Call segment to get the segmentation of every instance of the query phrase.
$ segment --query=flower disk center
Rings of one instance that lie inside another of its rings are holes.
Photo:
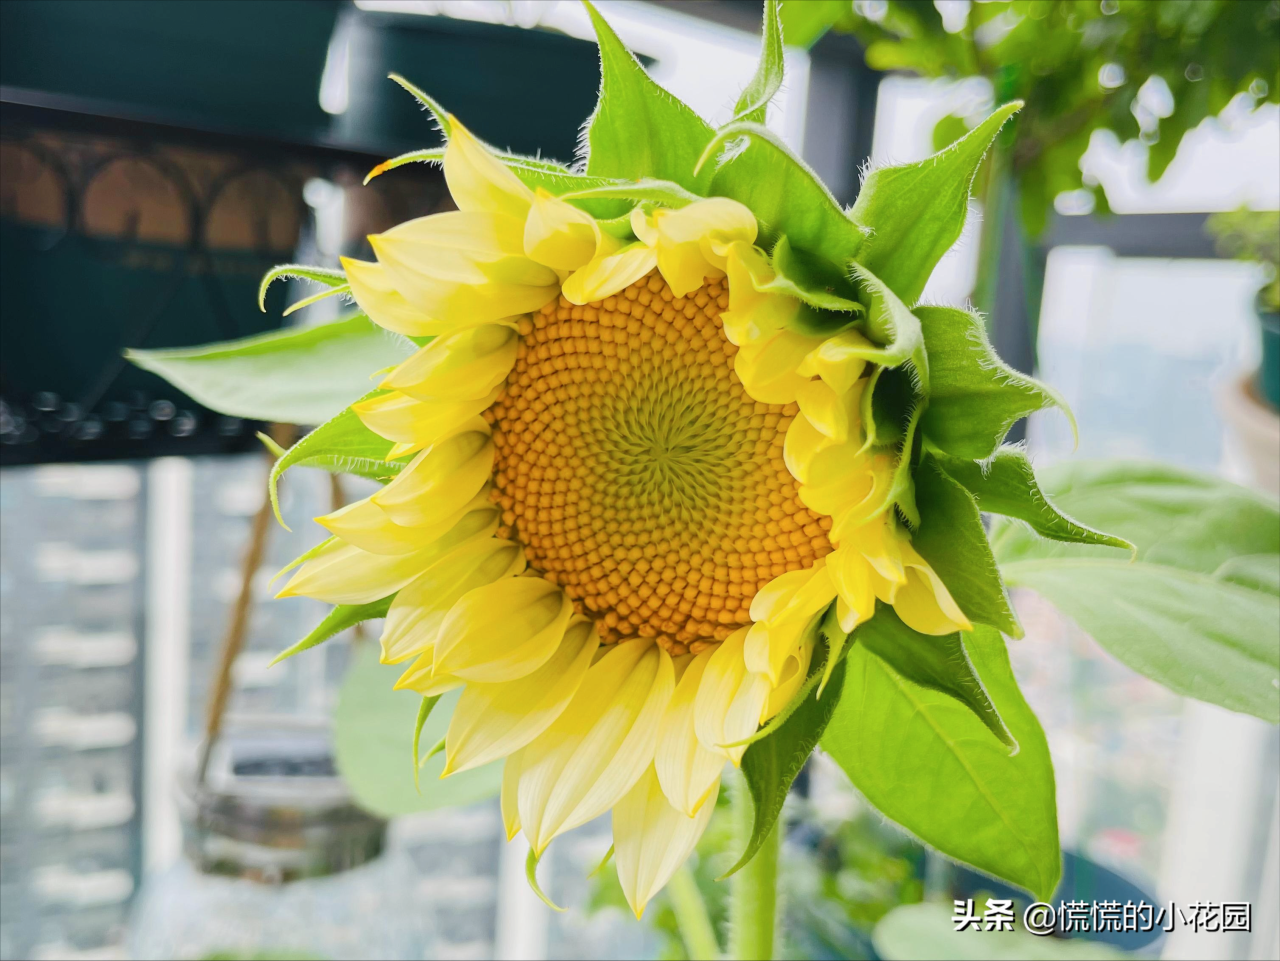
[[[735,349],[723,335],[718,314],[728,303],[725,287],[714,282],[678,299],[656,272],[602,302],[577,307],[562,298],[521,324],[522,342],[506,391],[485,415],[494,426],[496,498],[504,510],[502,533],[524,544],[530,565],[564,589],[580,612],[594,618],[606,642],[637,635],[655,637],[675,654],[698,648],[750,623],[750,600],[772,577],[811,565],[831,550],[826,534],[831,522],[802,505],[782,457],[784,436],[797,408],[759,403],[748,397],[732,368]]]

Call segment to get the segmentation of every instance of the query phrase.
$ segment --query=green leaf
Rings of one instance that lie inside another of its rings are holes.
[[[963,612],[974,622],[989,625],[1013,637],[1021,637],[1024,633],[1014,614],[988,541],[976,500],[963,485],[949,476],[930,453],[925,453],[914,473],[916,505],[920,515],[919,529],[912,536],[912,545],[938,574]]]
[[[136,365],[157,374],[206,407],[226,415],[271,422],[315,425],[327,421],[370,389],[370,374],[401,362],[416,349],[410,340],[380,329],[361,314],[347,319],[314,326],[296,327],[253,337],[192,348],[126,351],[125,356]]]
[[[1229,561],[1242,555],[1280,554],[1280,516],[1274,503],[1238,485],[1166,465],[1116,460],[1065,463],[1040,472],[1041,486],[1062,511],[1096,529],[1111,532],[1138,547],[1138,560],[1211,575]],[[1022,526],[1002,521],[991,527],[991,542],[1001,565],[1014,560],[1090,556],[1121,560],[1128,557],[1110,548],[1045,542]]]
[[[867,334],[874,343],[885,345],[878,350],[867,351],[862,359],[888,367],[897,367],[910,361],[919,391],[927,396],[930,390],[930,370],[920,321],[887,284],[865,267],[854,265],[854,274],[862,282],[869,296]]]
[[[622,179],[652,178],[672,181],[697,193],[702,193],[694,170],[700,156],[714,130],[691,109],[653,81],[590,2],[585,3],[597,35],[601,59],[601,95],[586,132],[587,147],[586,172],[594,176]]]
[[[762,51],[756,72],[736,103],[733,121],[747,121],[764,124],[766,120],[767,106],[783,83],[785,67],[779,6],[778,0],[767,0],[764,6],[762,29]]]
[[[821,325],[824,330],[838,331],[837,324],[849,325],[855,318],[846,315],[862,316],[866,313],[864,306],[857,300],[857,291],[851,280],[839,267],[825,259],[793,249],[787,237],[782,235],[772,250],[772,265],[776,273],[775,279],[764,285],[764,289],[773,290],[797,298],[803,303],[824,312],[838,312],[846,316],[833,318]]]
[[[751,837],[742,856],[722,877],[735,873],[751,860],[774,828],[791,785],[818,742],[840,700],[845,674],[845,663],[835,665],[821,697],[812,692],[773,734],[750,745],[743,756],[741,765],[754,805],[754,818]],[[824,665],[816,659],[810,667],[810,679],[822,673]]]
[[[951,909],[946,905],[934,903],[903,904],[891,910],[878,921],[871,937],[877,956],[885,961],[914,961],[918,959],[946,958],[955,961],[1124,961],[1135,956],[1101,943],[1080,938],[1067,939],[1033,935],[1020,926],[1014,931],[980,931],[975,928],[957,932]]]
[[[439,780],[445,757],[434,757],[423,766],[420,795],[414,785],[414,766],[409,762],[421,697],[410,691],[394,691],[393,686],[404,667],[378,664],[377,644],[365,643],[353,653],[352,662],[341,688],[334,716],[334,744],[337,766],[360,805],[384,817],[473,803],[497,794],[501,780],[500,761]],[[443,736],[460,692],[445,693],[417,735],[431,744]]]
[[[839,264],[850,260],[863,241],[862,231],[850,220],[818,176],[771,131],[756,123],[734,122],[718,130],[696,162],[701,170],[711,169],[709,194],[733,198],[750,208],[760,223],[763,243],[771,243],[784,234],[794,247]],[[731,140],[735,145],[727,153],[719,153]],[[717,159],[713,168],[706,166],[713,157]]]
[[[649,178],[643,178],[632,181],[613,182],[575,190],[562,195],[562,199],[570,201],[604,198],[614,198],[659,204],[671,208],[680,208],[701,198],[674,182]]]
[[[278,499],[278,482],[285,472],[293,466],[317,467],[335,473],[349,473],[384,481],[402,470],[406,462],[385,460],[394,444],[366,427],[350,406],[303,437],[274,462],[269,478],[269,493],[277,519],[283,525]],[[383,392],[377,390],[366,393],[365,398],[379,395]]]
[[[359,605],[337,605],[326,615],[324,619],[303,638],[276,656],[269,666],[274,665],[305,650],[312,648],[356,625],[367,620],[385,618],[394,595],[377,601]]]
[[[781,21],[784,40],[788,44],[808,48],[819,39],[851,9],[848,0],[785,0],[781,5]]]
[[[1004,364],[990,346],[982,319],[977,315],[957,308],[919,306],[913,311],[920,323],[930,367],[930,404],[921,422],[925,436],[935,447],[961,458],[982,459],[992,455],[1015,422],[1037,410],[1055,405],[1063,411],[1075,431],[1075,419],[1058,392]]]
[[[966,487],[974,496],[981,511],[1013,518],[1026,522],[1034,532],[1042,537],[1060,541],[1108,546],[1132,551],[1135,547],[1124,539],[1091,528],[1062,513],[1041,491],[1032,466],[1024,451],[1016,447],[1001,447],[991,459],[980,464],[970,460],[938,454],[937,462],[948,475]]]
[[[1280,609],[1269,573],[1280,565],[1280,522],[1276,506],[1235,485],[1156,464],[1067,465],[1042,475],[1045,488],[1061,506],[1090,525],[1115,530],[1137,546],[1137,561],[1111,548],[1045,541],[1008,522],[994,525],[991,539],[1007,583],[1039,591],[1120,661],[1175,692],[1280,723]]]
[[[892,606],[877,602],[877,610],[874,616],[855,630],[851,640],[861,644],[892,667],[901,676],[922,686],[955,698],[968,707],[998,740],[1016,753],[1018,745],[991,700],[967,655],[959,632],[941,636],[926,635],[914,630],[901,621]]]
[[[844,694],[822,738],[822,746],[872,804],[887,816],[944,854],[1027,889],[1040,898],[1048,898],[1057,885],[1061,870],[1052,764],[1043,731],[1017,689],[1001,636],[990,628],[980,628],[961,639],[992,700],[1020,749],[1015,756],[993,737],[969,707],[950,696],[909,681],[863,645],[855,643],[848,657]]]
[[[959,238],[967,215],[970,190],[977,169],[1000,128],[1022,105],[1019,100],[1001,107],[964,137],[945,150],[917,163],[876,169],[867,176],[849,216],[865,231],[865,240],[855,254],[859,263],[880,277],[905,303],[915,304],[936,264]]]

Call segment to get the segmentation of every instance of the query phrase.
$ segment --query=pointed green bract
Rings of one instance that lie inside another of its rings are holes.
[[[1068,417],[1074,432],[1075,420],[1064,400],[1052,388],[1007,366],[996,354],[988,341],[984,324],[978,315],[957,308],[919,306],[913,311],[921,326],[930,366],[930,405],[921,422],[926,439],[946,453],[970,460],[988,458],[1001,443],[1014,423],[1034,412],[1055,405]]]
[[[655,83],[593,6],[586,4],[597,35],[601,59],[601,88],[599,101],[586,132],[587,149],[586,172],[594,176],[625,179],[653,178],[672,181],[698,194],[704,193],[694,172],[697,161],[713,134],[712,128],[687,106]]]
[[[273,666],[300,652],[314,647],[352,627],[367,620],[385,618],[394,594],[378,601],[359,605],[336,605],[324,619],[303,638],[276,656],[271,662]]]
[[[395,443],[375,433],[363,424],[353,410],[348,408],[306,435],[275,461],[269,479],[269,494],[278,521],[283,525],[278,502],[278,482],[285,472],[295,466],[317,467],[335,473],[350,473],[378,480],[387,480],[402,470],[406,462],[386,460]],[[358,400],[379,396],[386,391],[374,390]]]
[[[574,201],[602,198],[614,198],[642,202],[649,202],[676,209],[683,207],[700,198],[675,182],[649,178],[642,178],[638,180],[603,184],[574,190],[561,196],[563,200]]]
[[[856,277],[865,287],[868,297],[867,335],[873,342],[884,346],[875,351],[867,351],[864,359],[888,367],[898,367],[910,361],[919,391],[928,397],[930,386],[930,372],[921,323],[915,314],[906,306],[893,289],[867,268],[855,265],[854,272]]]
[[[447,112],[436,100],[399,74],[394,72],[389,74],[388,78],[409,92],[424,108],[430,112],[440,131],[446,139],[452,136],[452,124]]]
[[[414,345],[407,339],[383,330],[360,314],[346,319],[320,325],[286,328],[276,332],[193,348],[125,351],[125,356],[134,364],[159,375],[204,406],[225,415],[260,421],[299,424],[323,423],[369,390],[371,372],[400,363],[414,351]]]
[[[769,736],[750,745],[743,756],[741,765],[754,805],[754,818],[750,839],[741,857],[722,877],[726,877],[738,871],[752,859],[775,827],[790,786],[819,741],[840,701],[846,667],[841,661],[834,669],[822,697],[811,691],[782,725]],[[810,677],[816,677],[823,666],[815,662],[810,668]]]
[[[915,304],[939,259],[958,241],[967,215],[970,190],[976,171],[1000,128],[1022,105],[1015,101],[1000,108],[967,135],[941,152],[917,163],[873,170],[866,178],[849,217],[865,231],[865,239],[855,254],[858,262],[882,278],[906,304]]]
[[[963,612],[975,623],[986,624],[1014,637],[1021,637],[1024,633],[1015,616],[988,541],[975,498],[966,488],[947,474],[931,454],[926,453],[914,473],[914,488],[920,523],[911,543],[942,580]]]
[[[863,645],[854,644],[847,659],[844,694],[820,743],[875,808],[942,853],[1031,891],[1041,900],[1051,896],[1061,873],[1053,769],[1043,731],[1018,690],[1001,636],[990,628],[962,635],[964,646],[989,695],[1020,749],[1014,756],[995,738],[968,706],[953,697],[909,681]]]
[[[763,288],[789,295],[818,310],[860,315],[865,314],[865,307],[857,301],[857,290],[847,274],[829,261],[793,249],[787,237],[783,235],[779,238],[772,251],[771,264],[776,273],[775,279]],[[843,317],[845,323],[851,322],[853,317]]]
[[[415,789],[420,793],[421,788],[420,779],[420,772],[422,765],[428,758],[422,758],[420,752],[421,733],[432,711],[442,695],[423,696],[416,718],[412,743],[412,754],[414,785]]]
[[[987,461],[980,463],[943,454],[935,454],[937,464],[951,477],[966,487],[974,496],[981,511],[1017,519],[1026,522],[1036,534],[1052,540],[1111,547],[1132,551],[1134,546],[1122,538],[1093,529],[1067,516],[1044,495],[1039,486],[1031,463],[1020,447],[1002,447]]]
[[[767,0],[764,6],[762,26],[762,51],[756,72],[737,102],[733,121],[746,121],[763,124],[766,120],[767,106],[783,83],[785,68],[782,32],[778,0]]]
[[[258,305],[261,311],[266,309],[265,300],[268,289],[277,280],[289,278],[304,279],[333,288],[347,285],[347,281],[344,272],[338,269],[292,264],[275,266],[265,274],[260,283],[258,298]]]
[[[884,661],[903,677],[923,687],[949,695],[964,704],[998,740],[1013,752],[1017,751],[1017,743],[993,703],[966,652],[959,632],[941,636],[924,635],[903,623],[891,606],[878,601],[875,616],[855,630],[852,639]]]
[[[757,123],[737,122],[718,130],[698,160],[703,177],[710,176],[710,194],[735,199],[750,208],[760,223],[762,239],[768,244],[784,234],[794,247],[843,265],[859,250],[863,236],[816,174],[771,131]],[[721,148],[735,141],[744,142],[740,150],[735,146],[724,155]]]

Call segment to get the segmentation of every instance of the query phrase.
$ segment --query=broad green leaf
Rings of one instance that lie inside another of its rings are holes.
[[[420,793],[415,787],[411,753],[421,696],[408,690],[394,691],[393,686],[404,667],[379,664],[377,644],[365,643],[355,652],[341,688],[334,716],[334,743],[336,764],[360,805],[384,817],[473,803],[496,795],[501,783],[501,761],[440,780],[444,762],[443,754],[430,759],[421,770]],[[443,737],[460,692],[444,694],[417,735],[423,743],[432,744]]]
[[[1108,531],[1136,545],[1140,561],[1212,574],[1233,557],[1280,553],[1280,515],[1274,502],[1235,484],[1166,465],[1115,460],[1065,463],[1040,472],[1041,487],[1061,510],[1095,529]],[[1020,525],[999,521],[991,528],[991,541],[1001,565],[1013,560],[1089,556],[1127,558],[1113,549],[1045,542]]]
[[[271,662],[272,666],[294,655],[318,645],[352,627],[367,620],[385,618],[394,595],[377,601],[360,605],[337,605],[326,615],[324,619],[303,638],[276,656]]]
[[[692,110],[652,80],[591,3],[586,3],[598,40],[601,59],[601,95],[586,132],[587,147],[586,172],[593,176],[624,179],[652,178],[672,181],[702,195],[695,169],[699,158],[713,135],[713,129]]]
[[[696,161],[705,176],[710,175],[710,194],[735,199],[750,208],[761,225],[761,242],[767,246],[785,234],[793,247],[838,264],[846,263],[858,249],[864,237],[815,173],[771,131],[757,123],[736,122],[719,129]],[[733,143],[727,152],[720,149]]]
[[[1223,563],[1214,574],[1215,578],[1240,585],[1253,590],[1271,594],[1280,597],[1280,554],[1240,555]]]
[[[754,803],[754,819],[751,837],[744,853],[725,876],[735,873],[752,859],[775,825],[790,787],[819,740],[840,700],[846,666],[840,661],[832,671],[820,698],[815,691],[809,694],[779,728],[767,737],[751,744],[743,755],[741,767]],[[825,663],[816,658],[810,669],[810,678],[823,674]]]
[[[974,927],[961,931],[957,931],[950,906],[936,903],[919,903],[898,906],[881,918],[874,928],[872,940],[877,956],[885,961],[927,961],[938,958],[946,958],[952,961],[1124,961],[1135,956],[1102,943],[1076,938],[1041,937],[1030,933],[1019,924],[1014,931],[981,931]]]
[[[1022,106],[1019,100],[1001,107],[972,131],[940,153],[913,164],[875,169],[867,176],[849,216],[865,231],[865,240],[855,254],[858,262],[877,275],[906,303],[915,304],[936,264],[959,238],[967,215],[970,190],[976,171],[1001,126]]]
[[[916,504],[920,517],[919,529],[912,536],[912,545],[938,574],[963,612],[975,623],[986,624],[1014,637],[1022,637],[1023,631],[1013,612],[990,547],[975,498],[960,483],[949,476],[930,453],[925,453],[914,474]]]
[[[1064,514],[1041,491],[1032,466],[1024,451],[1017,447],[1002,447],[989,460],[982,463],[941,454],[936,455],[938,463],[948,475],[966,487],[974,496],[981,511],[1013,518],[1026,522],[1037,535],[1054,540],[1107,546],[1131,551],[1134,546],[1122,538],[1094,530]]]
[[[125,351],[128,360],[162,377],[206,407],[226,415],[271,422],[315,425],[326,421],[370,390],[372,373],[402,362],[415,348],[410,340],[380,329],[361,314],[347,319],[315,326],[297,327],[243,339],[191,348]]]
[[[1179,693],[1280,724],[1280,605],[1273,593],[1207,575],[1156,564],[1118,560],[1054,558],[1011,562],[1001,566],[1009,585],[1034,589],[1075,621],[1107,651],[1134,670]]]
[[[783,83],[785,66],[779,6],[779,0],[767,0],[764,6],[762,29],[762,52],[755,74],[735,105],[734,121],[744,120],[761,124],[765,124],[768,105]]]
[[[913,310],[921,326],[930,367],[930,404],[921,423],[926,439],[939,449],[960,458],[981,459],[991,456],[1015,422],[1035,411],[1054,405],[1061,409],[1075,427],[1074,417],[1058,392],[1004,364],[991,348],[981,317],[958,308],[921,306]]]
[[[283,525],[278,502],[278,482],[285,472],[293,466],[310,466],[336,473],[349,473],[380,480],[388,479],[401,471],[407,462],[385,460],[395,443],[375,433],[363,424],[353,410],[350,406],[303,437],[276,460],[269,477],[269,493],[278,520]],[[383,392],[375,390],[367,393],[365,397],[375,396]]]
[[[1280,720],[1280,614],[1270,572],[1280,565],[1280,511],[1273,504],[1236,485],[1156,464],[1082,464],[1058,467],[1041,475],[1044,488],[1062,508],[1091,526],[1113,530],[1137,546],[1137,561],[1116,549],[1043,540],[1011,522],[993,524],[992,542],[1007,583],[1039,591],[1120,661],[1176,692],[1276,722]]]
[[[955,698],[968,707],[997,739],[1016,752],[1017,743],[997,711],[967,655],[959,632],[942,636],[925,635],[905,625],[891,606],[878,602],[875,615],[855,630],[852,639],[886,662],[901,676],[922,686]]]
[[[857,788],[882,813],[946,855],[1047,898],[1056,887],[1061,871],[1053,770],[1043,731],[1022,697],[1009,666],[1003,640],[996,631],[984,627],[963,636],[964,645],[995,706],[1021,749],[1012,757],[968,707],[952,697],[909,681],[862,645],[855,644],[849,653],[843,698],[823,736],[822,746],[850,777]]]

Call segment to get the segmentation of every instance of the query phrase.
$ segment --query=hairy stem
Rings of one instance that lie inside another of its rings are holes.
[[[679,868],[668,883],[667,891],[676,919],[678,928],[690,961],[714,961],[720,957],[719,943],[702,895],[692,872],[687,864]]]
[[[779,829],[776,823],[769,835],[751,861],[732,877],[729,911],[730,925],[730,957],[739,961],[766,961],[775,957],[775,926],[777,906],[777,877],[779,846]],[[754,821],[754,804],[743,777],[736,779],[733,806],[738,844],[743,848],[750,842]]]

